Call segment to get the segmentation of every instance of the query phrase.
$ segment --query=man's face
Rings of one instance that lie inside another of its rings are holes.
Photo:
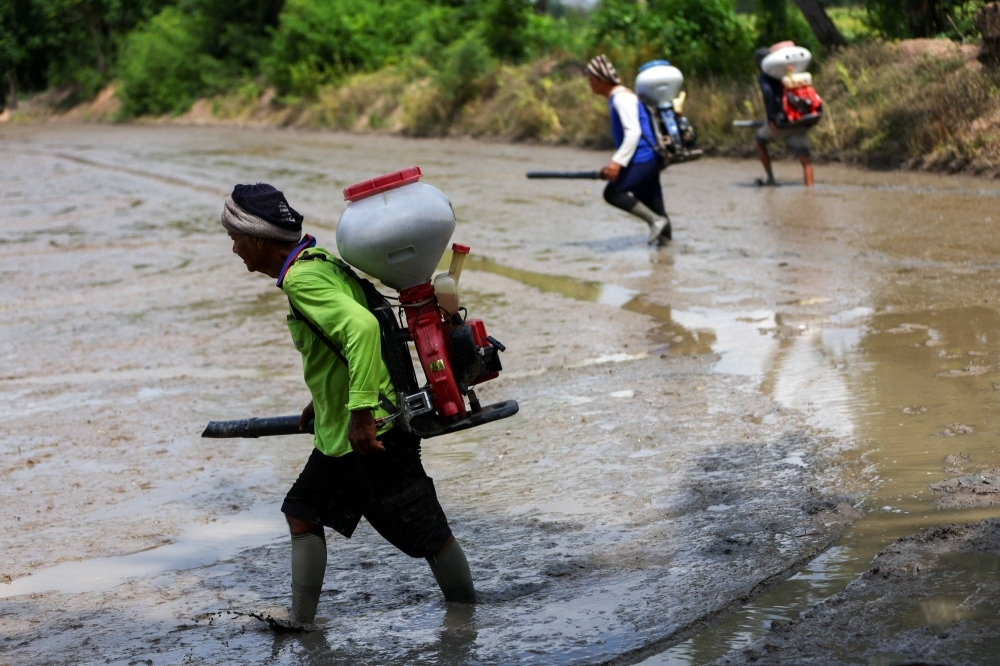
[[[264,250],[263,244],[259,240],[249,235],[229,232],[229,236],[233,242],[232,251],[242,259],[249,272],[259,271],[262,264],[261,261]]]
[[[590,87],[593,92],[601,95],[603,91],[600,85],[601,82],[597,79],[589,75],[587,75],[588,81]]]

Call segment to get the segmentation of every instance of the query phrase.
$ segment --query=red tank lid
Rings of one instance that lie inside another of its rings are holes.
[[[343,190],[345,200],[351,202],[359,200],[382,192],[418,181],[422,176],[422,172],[418,165],[379,176],[375,178],[357,183],[348,187]]]
[[[455,243],[452,246],[452,252],[460,254],[469,254],[471,250],[471,246]]]

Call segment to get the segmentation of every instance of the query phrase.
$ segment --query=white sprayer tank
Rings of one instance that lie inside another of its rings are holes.
[[[412,167],[344,188],[344,195],[349,204],[339,220],[336,238],[338,250],[346,262],[379,280],[387,286],[400,291],[429,281],[447,247],[456,226],[455,215],[448,197],[435,187],[418,181],[422,174],[419,167]]]
[[[641,66],[635,81],[635,92],[645,103],[658,108],[671,105],[682,89],[684,80],[681,71],[665,60],[654,60]]]
[[[791,66],[793,74],[806,72],[811,62],[811,53],[808,49],[795,45],[791,40],[771,45],[769,54],[762,60],[760,67],[762,71],[769,76],[776,79],[780,79],[789,73],[787,69]]]

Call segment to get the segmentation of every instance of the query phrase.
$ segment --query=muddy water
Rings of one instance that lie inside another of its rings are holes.
[[[942,495],[927,488],[935,480],[996,467],[998,455],[994,431],[1000,397],[1000,344],[994,275],[996,269],[988,226],[994,215],[989,204],[997,191],[966,186],[959,198],[945,197],[946,202],[916,195],[906,225],[890,235],[873,230],[869,242],[887,265],[869,305],[856,310],[855,326],[838,331],[824,327],[822,343],[809,351],[788,351],[790,358],[802,353],[827,355],[845,389],[828,391],[823,409],[838,423],[832,427],[858,439],[857,460],[872,484],[860,504],[867,516],[847,530],[837,544],[798,573],[740,611],[693,638],[642,663],[653,664],[706,664],[763,636],[773,621],[788,621],[812,605],[840,591],[869,567],[872,556],[897,538],[934,525],[969,522],[996,515],[996,506],[940,510]],[[957,609],[961,603],[943,594],[939,610],[954,623],[963,615]],[[966,214],[982,235],[983,246],[975,249],[958,214]],[[903,613],[899,625],[908,629],[927,624],[927,615]],[[989,641],[978,655],[986,664],[995,654]],[[934,214],[918,212],[923,206],[933,206]],[[837,654],[850,662],[849,652]],[[812,326],[806,317],[799,326]]]
[[[998,191],[978,181],[821,168],[818,188],[753,189],[754,164],[710,160],[674,168],[663,179],[678,241],[667,250],[647,250],[640,225],[602,204],[597,183],[525,181],[525,169],[590,168],[598,156],[582,151],[251,130],[55,127],[3,128],[0,326],[3,497],[0,614],[4,650],[15,663],[187,661],[309,663],[400,661],[565,663],[598,661],[705,663],[761,633],[767,622],[837,590],[887,541],[923,526],[978,516],[989,510],[938,511],[929,483],[997,465],[990,435],[1000,380],[995,283],[997,240],[991,233]],[[487,400],[515,397],[523,404],[518,419],[427,443],[424,456],[456,533],[465,545],[485,603],[473,609],[442,605],[423,562],[407,560],[363,527],[351,542],[332,538],[320,631],[303,638],[273,637],[255,621],[218,612],[272,609],[286,602],[288,548],[277,506],[310,450],[307,438],[205,443],[196,436],[207,419],[296,412],[307,399],[282,324],[282,296],[266,279],[243,274],[215,220],[231,183],[266,179],[284,189],[322,243],[332,246],[342,186],[413,162],[451,196],[461,222],[455,238],[474,247],[462,284],[467,303],[509,347],[503,376],[480,393]],[[831,548],[842,528],[856,518],[854,504],[868,513]],[[943,458],[960,452],[972,457],[957,470]],[[778,173],[793,184],[796,170],[784,164]]]

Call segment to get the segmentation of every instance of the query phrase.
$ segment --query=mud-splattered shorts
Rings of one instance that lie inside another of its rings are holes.
[[[452,535],[445,514],[437,499],[432,480],[423,469],[420,459],[420,438],[395,428],[379,437],[386,450],[362,456],[353,452],[340,457],[329,457],[314,449],[303,470],[286,496],[282,506],[282,513],[303,521],[332,528],[347,538],[351,537],[362,516],[388,541],[410,557],[426,557],[437,553],[450,542]]]
[[[773,128],[769,125],[765,125],[756,133],[756,140],[760,143],[764,144],[780,140],[785,140],[789,148],[796,156],[805,157],[809,157],[811,152],[808,136],[808,128],[801,128],[777,129]]]

